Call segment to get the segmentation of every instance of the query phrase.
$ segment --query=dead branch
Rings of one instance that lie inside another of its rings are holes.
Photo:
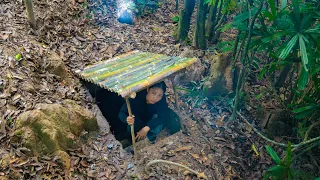
[[[307,141],[310,131],[316,126],[319,126],[320,125],[320,121],[318,122],[313,123],[311,126],[310,126],[305,134],[304,141]]]
[[[245,117],[240,114],[242,113],[237,112],[238,116],[248,124],[257,134],[265,140],[276,145],[284,147],[287,147],[287,144],[279,143],[275,141],[268,138],[261,133],[250,123],[248,121]],[[291,150],[294,151],[303,146],[320,140],[320,136],[319,135],[318,137],[311,139],[307,141],[304,141],[298,144],[293,144],[290,146],[295,147]]]
[[[4,135],[0,136],[0,140],[1,138],[2,137],[6,136],[6,131],[5,127],[6,125],[4,120],[2,119],[0,119],[0,133]]]
[[[201,173],[198,172],[184,165],[177,163],[169,161],[163,160],[153,160],[149,162],[145,167],[145,171],[148,172],[148,168],[152,165],[158,163],[163,163],[176,166],[180,167],[186,170],[192,172],[190,173],[196,174],[198,179],[207,179],[207,178],[203,172]]]

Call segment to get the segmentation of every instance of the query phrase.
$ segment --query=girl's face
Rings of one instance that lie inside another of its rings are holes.
[[[163,96],[164,93],[162,89],[161,88],[153,87],[155,88],[147,89],[147,93],[146,100],[148,104],[154,104],[161,100]]]

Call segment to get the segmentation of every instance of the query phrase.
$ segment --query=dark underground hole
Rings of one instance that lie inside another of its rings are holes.
[[[89,91],[96,103],[100,109],[103,115],[107,120],[110,126],[110,130],[114,135],[117,140],[122,143],[123,147],[124,148],[132,144],[131,139],[131,135],[127,131],[127,124],[122,123],[118,118],[118,114],[122,106],[125,102],[124,98],[115,93],[111,92],[96,85],[90,82],[82,81],[82,82]],[[169,120],[164,124],[164,130],[158,136],[169,136],[179,131],[180,131],[180,119],[178,115],[174,111],[169,108],[169,112],[170,116]],[[160,138],[158,137],[157,140]]]

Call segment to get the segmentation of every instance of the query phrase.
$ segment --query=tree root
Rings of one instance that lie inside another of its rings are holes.
[[[266,137],[261,133],[250,123],[248,121],[245,117],[240,114],[242,113],[237,112],[238,116],[248,124],[260,137],[269,142],[279,146],[286,147],[287,147],[287,144],[279,143]],[[320,140],[320,136],[317,137],[306,141],[304,141],[298,144],[292,144],[291,146],[293,147],[292,151],[294,151],[303,146]]]
[[[305,134],[304,141],[307,141],[309,134],[311,131],[315,126],[319,126],[320,124],[320,122],[316,122],[314,123],[310,126]]]
[[[174,165],[182,168],[186,170],[192,172],[190,173],[196,174],[198,179],[207,179],[207,178],[203,172],[201,173],[198,172],[184,165],[177,163],[169,161],[163,160],[153,160],[149,162],[145,167],[145,171],[148,172],[149,172],[148,170],[151,165],[158,163],[163,163],[171,165]]]

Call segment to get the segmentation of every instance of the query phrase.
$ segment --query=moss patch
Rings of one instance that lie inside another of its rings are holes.
[[[46,154],[57,153],[63,157],[61,162],[67,163],[67,156],[66,150],[80,147],[80,135],[83,130],[90,131],[94,131],[98,130],[98,125],[96,119],[91,112],[75,103],[74,101],[67,100],[60,104],[38,104],[35,110],[25,112],[20,115],[17,120],[15,134],[21,141],[23,145],[31,150],[33,154],[37,155]],[[66,163],[66,167],[70,167]]]

